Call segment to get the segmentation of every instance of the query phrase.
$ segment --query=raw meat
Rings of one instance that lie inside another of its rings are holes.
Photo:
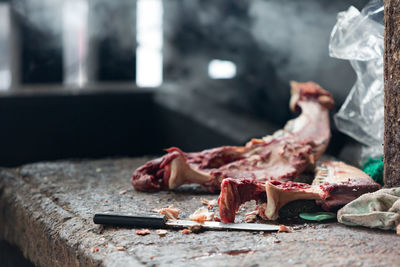
[[[321,205],[323,209],[328,210],[344,205],[355,199],[361,195],[368,192],[373,192],[379,189],[380,185],[374,182],[367,174],[356,168],[339,161],[327,161],[321,163],[315,170],[315,178],[312,185],[302,183],[279,181],[276,180],[263,182],[252,179],[244,179],[240,180],[230,179],[226,179],[222,182],[219,203],[220,217],[223,222],[234,222],[235,214],[242,203],[251,200],[267,201],[259,206],[259,216],[268,220],[274,220],[278,218],[278,213],[279,209],[289,202],[301,199],[315,199],[317,204]]]
[[[220,195],[218,200],[220,217],[223,222],[234,222],[235,217],[236,213],[241,205],[246,202],[252,200],[266,200],[265,186],[265,182],[254,180],[256,179],[236,179],[228,178],[223,180],[221,184],[221,188]]]
[[[213,220],[215,214],[214,212],[210,212],[207,208],[203,207],[202,207],[198,209],[195,212],[189,216],[189,219],[197,222],[202,223],[205,221],[209,221]]]
[[[243,147],[231,146],[225,146],[194,153],[185,153],[177,148],[171,148],[167,150],[168,154],[160,158],[150,161],[135,171],[132,178],[132,185],[138,190],[152,192],[169,189],[173,189],[183,184],[194,183],[203,185],[213,192],[219,190],[223,179],[228,178],[236,179],[249,178],[259,181],[277,180],[282,181],[288,181],[305,170],[312,168],[315,161],[320,157],[327,147],[330,138],[329,109],[333,108],[334,102],[332,96],[318,85],[312,82],[301,83],[291,82],[291,91],[290,107],[292,111],[302,111],[301,115],[295,119],[288,122],[282,130],[278,131],[271,136],[267,136],[262,139],[254,139],[250,141]]]

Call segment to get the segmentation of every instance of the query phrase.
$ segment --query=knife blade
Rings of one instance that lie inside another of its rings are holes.
[[[95,224],[129,227],[152,228],[160,229],[173,228],[181,229],[193,226],[200,226],[206,230],[225,230],[248,231],[279,231],[279,225],[248,223],[225,223],[208,221],[201,223],[189,220],[168,220],[164,215],[158,214],[135,214],[129,215],[102,213],[98,213],[94,215],[93,220]]]

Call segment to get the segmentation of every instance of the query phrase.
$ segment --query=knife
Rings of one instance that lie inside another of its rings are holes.
[[[96,213],[93,218],[94,223],[97,224],[128,227],[151,228],[156,229],[175,228],[179,229],[194,226],[200,226],[204,229],[209,230],[225,230],[248,231],[279,231],[279,225],[247,223],[227,223],[208,221],[201,223],[189,220],[168,220],[165,215],[157,214],[140,214],[128,215],[101,213]]]

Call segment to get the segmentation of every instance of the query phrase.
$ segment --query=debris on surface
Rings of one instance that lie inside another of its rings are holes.
[[[195,225],[191,226],[188,228],[191,232],[196,234],[199,233],[200,233],[204,231],[204,228],[200,225]]]
[[[278,233],[279,232],[285,232],[289,233],[293,231],[292,230],[288,228],[288,227],[284,225],[280,225]]]
[[[173,219],[175,220],[179,218],[179,214],[180,210],[179,208],[176,208],[172,205],[167,208],[157,209],[152,210],[166,216],[168,220],[169,219]]]
[[[205,221],[210,221],[214,219],[215,213],[214,212],[210,212],[207,208],[202,207],[198,209],[195,212],[189,216],[189,219],[197,222],[202,223]]]
[[[120,191],[119,194],[122,195],[127,193],[129,191],[125,189],[125,190]]]
[[[157,232],[157,234],[161,237],[162,237],[166,236],[167,232],[168,231],[163,229],[159,229],[155,231]]]
[[[190,229],[184,229],[180,232],[183,234],[188,234],[192,233]]]
[[[396,231],[397,235],[400,235],[400,223],[399,223],[396,228]]]
[[[140,229],[142,230],[137,230],[136,233],[138,235],[146,235],[150,234],[150,230],[148,229]]]
[[[123,247],[117,247],[115,248],[119,251],[124,251],[126,249]]]
[[[246,218],[245,216],[245,221],[248,223],[252,223],[256,222],[258,213],[260,211],[256,210],[255,211],[245,214]]]
[[[99,251],[99,248],[95,247],[94,246],[91,250],[93,254],[94,253]]]

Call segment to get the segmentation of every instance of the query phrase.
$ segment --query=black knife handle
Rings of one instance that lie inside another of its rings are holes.
[[[158,214],[149,214],[131,215],[109,214],[104,214],[98,213],[94,215],[93,219],[93,223],[98,224],[116,226],[132,227],[151,228],[165,228],[167,219],[164,215]]]

